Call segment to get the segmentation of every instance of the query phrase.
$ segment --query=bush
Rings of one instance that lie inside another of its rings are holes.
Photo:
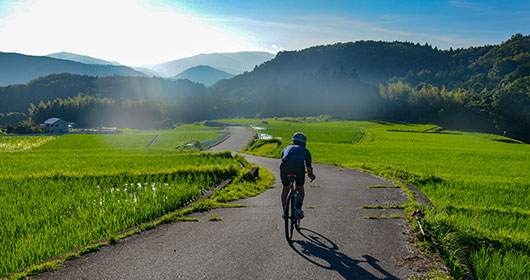
[[[24,134],[42,133],[42,129],[38,126],[37,125],[33,125],[30,121],[26,120],[24,120],[14,127],[10,125],[7,125],[6,131],[7,133]]]

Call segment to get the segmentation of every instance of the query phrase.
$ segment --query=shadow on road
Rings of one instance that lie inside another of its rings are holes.
[[[363,255],[364,260],[356,260],[341,252],[336,244],[328,238],[312,230],[301,227],[299,232],[305,240],[291,241],[290,246],[295,252],[306,260],[315,265],[328,270],[337,271],[345,279],[399,279],[382,268],[378,265],[378,260],[368,255]],[[362,262],[367,263],[383,275],[384,278],[379,277],[357,265]]]

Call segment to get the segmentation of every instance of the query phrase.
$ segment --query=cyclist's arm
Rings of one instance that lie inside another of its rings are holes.
[[[306,162],[306,164],[307,174],[310,179],[313,180],[315,179],[315,176],[313,172],[312,164],[312,160],[311,155],[309,151],[307,151]]]

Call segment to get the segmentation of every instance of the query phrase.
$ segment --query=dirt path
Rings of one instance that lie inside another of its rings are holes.
[[[284,239],[282,212],[279,199],[281,190],[277,181],[275,187],[256,197],[238,201],[249,207],[236,209],[219,209],[193,215],[200,218],[200,222],[192,223],[178,222],[166,224],[126,239],[115,245],[103,247],[100,251],[88,254],[79,259],[67,262],[63,270],[40,275],[44,279],[350,279],[408,279],[414,272],[408,268],[401,266],[398,259],[410,256],[405,240],[404,219],[367,219],[363,217],[374,215],[402,213],[399,209],[361,209],[362,204],[402,204],[408,199],[399,188],[362,188],[371,185],[389,185],[393,183],[378,177],[349,169],[340,169],[331,165],[314,164],[317,180],[307,188],[305,203],[306,218],[302,220],[302,231],[294,234],[294,241],[291,245]],[[243,147],[253,134],[244,128],[235,128],[232,136],[212,150],[219,150],[225,147]],[[246,156],[249,161],[269,169],[277,175],[279,163],[277,159]],[[212,214],[224,219],[217,222],[207,221]]]

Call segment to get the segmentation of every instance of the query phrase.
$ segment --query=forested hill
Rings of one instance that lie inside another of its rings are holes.
[[[232,79],[221,81],[214,85],[210,90],[218,96],[225,96],[235,103],[240,101],[245,104],[238,110],[249,114],[258,112],[264,116],[329,114],[343,118],[379,118],[382,112],[382,101],[379,91],[379,84],[385,84],[393,78],[415,77],[419,73],[436,73],[440,71],[449,72],[461,65],[465,68],[482,53],[492,47],[479,48],[465,56],[455,56],[459,51],[442,51],[430,46],[403,42],[358,41],[354,42],[312,47],[304,50],[279,52],[275,58],[256,67],[254,71],[237,76]]]
[[[228,79],[234,77],[234,75],[228,73],[209,66],[204,65],[200,65],[188,69],[177,75],[171,79],[186,79],[203,84],[206,86],[210,86],[216,82],[223,79]]]
[[[376,86],[386,83],[392,78],[406,78],[408,82],[418,83],[432,81],[434,76],[440,79],[444,79],[436,82],[453,84],[461,80],[460,75],[464,72],[471,74],[470,67],[476,61],[494,48],[493,46],[443,51],[426,44],[425,45],[403,42],[359,41],[358,42],[340,43],[332,45],[318,46],[298,51],[286,51],[278,53],[275,58],[259,66],[253,71],[239,76],[233,79],[221,82],[215,86],[214,90],[230,94],[237,92],[255,93],[258,97],[265,95],[258,92],[268,86],[277,85],[282,86],[293,82],[293,79],[299,80],[310,79],[330,79],[338,81],[348,78]],[[263,86],[255,88],[256,83]],[[243,87],[251,90],[241,91]],[[302,87],[303,83],[298,84]]]
[[[115,99],[124,98],[135,100],[147,100],[159,102],[174,102],[186,97],[202,94],[207,90],[203,85],[194,83],[187,80],[171,80],[160,78],[134,77],[123,77],[119,76],[101,77],[84,76],[71,74],[54,74],[36,79],[26,84],[16,85],[12,85],[5,87],[0,87],[0,113],[15,112],[26,112],[32,102],[36,106],[42,101],[45,103],[51,100],[77,96],[78,94],[91,95],[99,97],[110,97]]]
[[[460,49],[440,50],[426,44],[422,45],[405,42],[385,42],[363,41],[314,47],[298,51],[281,52],[272,60],[264,63],[251,72],[218,82],[210,89],[215,95],[228,97],[234,110],[248,115],[257,113],[262,116],[330,114],[340,118],[382,119],[421,122],[433,122],[455,128],[475,129],[502,133],[506,130],[510,136],[522,139],[530,139],[530,37],[517,34],[498,45]]]
[[[56,73],[67,73],[96,76],[110,76],[114,75],[127,76],[144,76],[144,74],[126,66],[104,65],[89,64],[43,56],[32,56],[13,53],[6,53],[0,52],[0,86],[15,84],[21,84],[26,83],[36,78]]]

